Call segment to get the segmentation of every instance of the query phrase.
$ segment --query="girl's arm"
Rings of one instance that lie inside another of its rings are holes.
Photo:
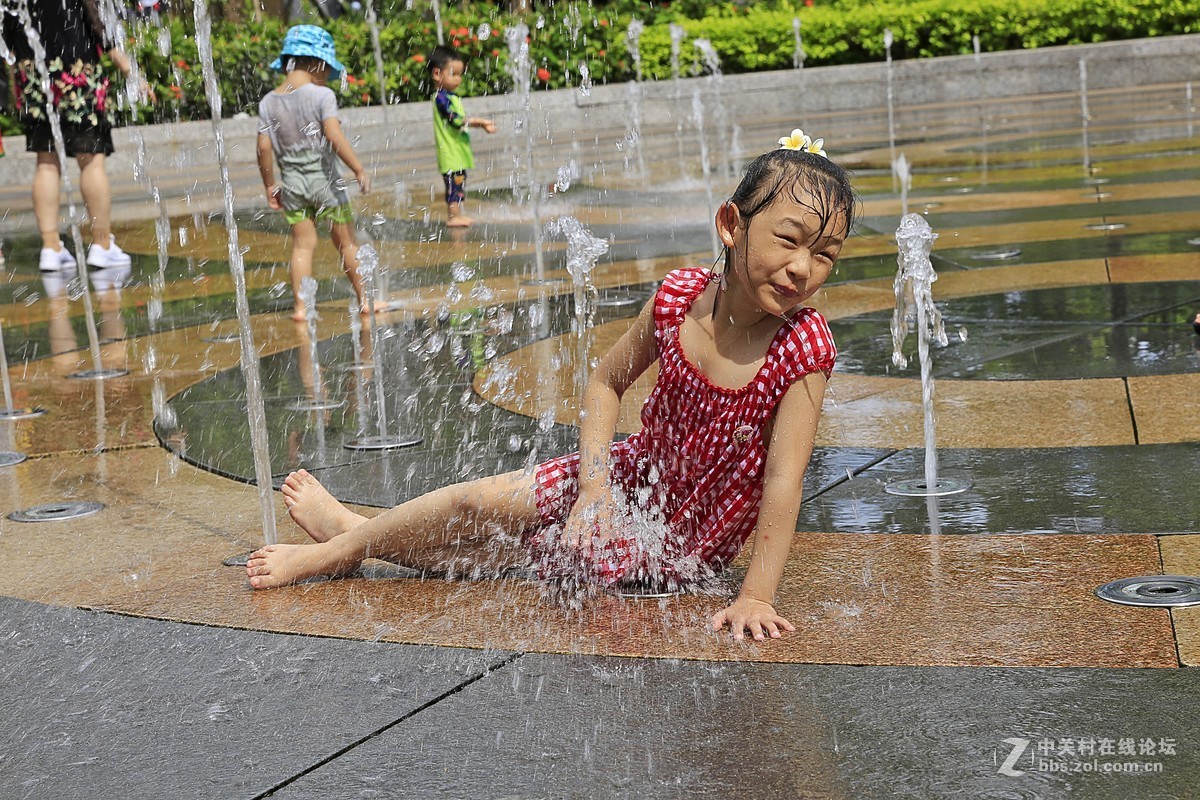
[[[789,551],[802,496],[803,478],[812,452],[827,379],[819,370],[805,376],[790,387],[780,402],[775,417],[763,480],[763,493],[756,529],[752,539],[750,563],[738,597],[726,608],[711,618],[712,629],[719,630],[728,624],[735,639],[742,640],[747,629],[755,640],[781,637],[781,630],[794,631],[794,625],[776,613],[773,604]]]
[[[273,151],[269,136],[264,133],[258,133],[256,151],[258,166],[267,198],[269,207],[276,210],[282,208],[278,186],[274,183],[273,166]]]
[[[621,399],[625,391],[658,357],[654,334],[653,297],[643,308],[633,324],[601,359],[591,373],[584,390],[580,408],[580,455],[579,496],[567,524],[566,537],[578,543],[586,541],[579,512],[597,503],[603,504],[609,496],[609,455],[619,416]]]
[[[354,152],[352,147],[343,132],[339,120],[335,117],[327,117],[322,122],[322,130],[333,151],[346,165],[354,174],[363,194],[368,194],[370,190],[370,177]]]

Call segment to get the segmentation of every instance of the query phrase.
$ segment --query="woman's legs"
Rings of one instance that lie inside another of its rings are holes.
[[[111,241],[111,215],[112,193],[106,169],[106,156],[102,153],[79,153],[76,157],[80,170],[80,189],[90,218],[92,243],[107,250]]]
[[[359,272],[358,249],[354,228],[351,223],[332,223],[330,229],[332,241],[339,251],[342,259],[344,271],[351,283],[356,296],[361,313],[365,312],[367,307],[363,292],[362,281]]]
[[[58,229],[59,221],[61,178],[60,166],[57,154],[50,152],[38,152],[36,156],[36,164],[32,187],[32,199],[34,212],[43,243],[43,247],[56,251],[62,248]]]
[[[304,277],[311,277],[312,273],[313,257],[318,241],[317,229],[314,221],[310,217],[295,223],[292,227],[292,245],[290,269],[292,286],[294,297],[294,311],[291,319],[299,322],[306,321],[306,310],[301,298],[301,283]]]
[[[311,545],[270,545],[253,553],[246,570],[253,588],[272,588],[320,575],[334,576],[352,573],[366,557],[378,558],[432,571],[480,567],[498,572],[525,561],[519,535],[542,521],[536,505],[534,475],[524,471],[518,471],[434,490],[342,532],[338,530],[363,519],[341,506],[341,511],[330,507],[331,494],[311,491],[310,478],[297,480],[290,476],[291,490],[284,495],[295,518],[318,542]]]

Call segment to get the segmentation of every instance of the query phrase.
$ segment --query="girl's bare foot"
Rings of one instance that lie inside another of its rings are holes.
[[[288,512],[295,523],[317,542],[324,542],[365,522],[367,518],[348,509],[329,493],[317,479],[304,469],[288,474],[281,489]]]
[[[447,227],[452,228],[465,228],[469,227],[474,223],[474,219],[462,216],[452,216],[447,223]]]
[[[274,588],[295,583],[316,576],[334,577],[351,573],[357,568],[359,564],[340,564],[329,560],[326,548],[321,545],[296,545],[279,544],[265,546],[251,554],[247,564],[247,574],[251,587],[255,589]]]
[[[306,322],[307,318],[306,311],[301,307],[296,307],[291,317],[292,322]]]

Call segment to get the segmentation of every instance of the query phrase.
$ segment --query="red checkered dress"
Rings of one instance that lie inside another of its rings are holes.
[[[757,523],[767,448],[762,431],[791,383],[815,370],[830,375],[837,352],[825,319],[814,309],[803,308],[779,328],[758,374],[740,390],[715,386],[686,358],[679,342],[679,331],[687,310],[715,276],[708,269],[692,268],[669,272],[654,297],[655,340],[659,356],[659,378],[641,410],[642,430],[611,448],[611,484],[624,490],[628,500],[666,523],[666,539],[650,546],[633,536],[604,544],[583,565],[588,579],[604,585],[636,581],[663,581],[699,565],[718,570],[737,554]],[[565,560],[554,555],[554,545],[578,494],[579,454],[575,453],[544,462],[536,468],[536,503],[547,525],[528,534],[526,541],[544,574]]]

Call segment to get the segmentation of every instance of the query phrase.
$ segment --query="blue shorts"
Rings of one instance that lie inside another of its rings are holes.
[[[448,205],[458,204],[462,202],[465,198],[466,171],[456,171],[443,174],[446,190],[446,201]]]

